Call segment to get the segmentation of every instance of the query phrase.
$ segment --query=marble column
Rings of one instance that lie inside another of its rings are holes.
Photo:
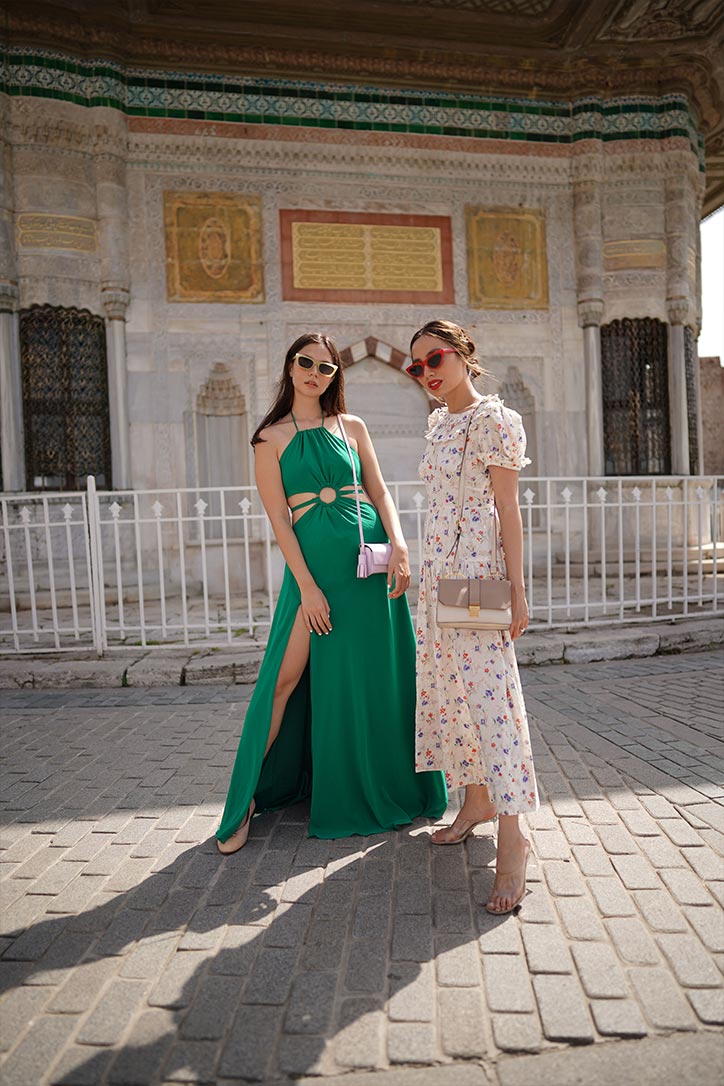
[[[701,379],[700,362],[696,345],[699,332],[694,329],[694,349],[695,353],[693,378],[694,384],[693,390],[695,407],[697,440],[696,445],[698,457],[696,462],[690,462],[689,466],[691,475],[704,475],[704,464],[703,425],[701,391]]]
[[[131,475],[126,339],[125,317],[130,295],[127,290],[103,287],[102,298],[106,319],[106,333],[112,464],[112,480],[114,489],[127,489],[131,487]]]
[[[603,418],[600,326],[604,309],[603,294],[602,223],[599,185],[596,178],[589,176],[574,182],[574,223],[576,254],[576,269],[579,324],[583,330],[583,348],[585,372],[587,429],[587,472],[589,476],[600,476],[604,474]]]
[[[129,300],[128,213],[124,130],[121,126],[96,160],[96,179],[101,267],[101,297],[106,319],[106,326],[113,488],[126,489],[132,486],[130,449],[126,336],[125,318]]]
[[[688,254],[690,226],[690,189],[685,177],[668,177],[665,186],[665,221],[667,252],[667,311],[669,323],[668,346],[668,374],[670,421],[671,461],[672,474],[690,475],[684,327],[694,315],[690,311],[690,289],[688,263]]]
[[[694,282],[695,302],[695,321],[693,332],[695,351],[694,380],[696,412],[698,463],[690,465],[690,469],[693,474],[703,475],[705,471],[704,464],[704,444],[701,390],[701,368],[697,343],[701,331],[702,315],[701,243],[700,220],[702,201],[703,183],[699,187],[699,198],[696,205],[696,216],[694,233],[695,243],[695,278]]]
[[[588,476],[604,476],[602,372],[601,341],[600,326],[604,303],[589,301],[578,305],[579,322],[583,329],[586,398],[588,470]]]
[[[3,477],[3,486],[6,491],[22,491],[26,490],[22,380],[19,335],[19,296],[15,239],[15,215],[12,148],[7,138],[8,100],[0,106],[0,132],[4,137],[0,143],[0,434]]]
[[[684,332],[684,321],[688,312],[688,302],[681,300],[667,302],[667,309],[669,320],[668,343],[668,379],[670,422],[671,464],[672,473],[676,475],[690,475],[688,419]]]
[[[22,384],[19,333],[19,318],[17,309],[18,289],[14,284],[2,283],[0,287],[0,423],[3,478],[4,491],[22,491],[26,489]]]

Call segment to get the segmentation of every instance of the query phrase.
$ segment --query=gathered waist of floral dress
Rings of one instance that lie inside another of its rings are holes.
[[[481,547],[489,546],[496,547],[495,538],[499,531],[498,522],[487,517],[473,518],[465,516],[460,521],[460,546],[468,545],[479,551]],[[458,525],[458,520],[456,516],[434,518],[426,518],[423,533],[426,547],[438,544],[444,546],[445,541],[454,540]]]
[[[497,563],[494,556],[485,557],[465,554],[459,554],[454,558],[447,558],[439,556],[422,558],[421,568],[430,572],[435,576],[465,579],[470,578],[486,578],[502,580],[507,576],[505,569]]]
[[[472,512],[479,511],[481,515],[486,514],[490,515],[495,504],[495,496],[491,489],[490,493],[482,494],[477,490],[473,495],[468,494],[463,497],[463,509]],[[457,496],[451,494],[442,499],[428,494],[428,514],[438,515],[442,513],[448,514],[451,509],[457,508]]]

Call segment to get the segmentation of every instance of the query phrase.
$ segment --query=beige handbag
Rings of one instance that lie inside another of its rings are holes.
[[[487,579],[457,579],[443,578],[439,581],[436,618],[437,624],[440,628],[487,629],[493,630],[509,629],[512,619],[511,583],[507,580],[498,581]]]
[[[510,581],[487,578],[441,578],[438,587],[436,618],[437,625],[441,628],[495,630],[509,629],[512,622],[512,602]],[[457,506],[458,520],[455,533],[455,539],[448,558],[457,551],[460,539],[464,489],[465,455],[470,427],[477,412],[473,412],[466,427],[460,472]],[[500,566],[497,513],[494,508],[495,568]]]

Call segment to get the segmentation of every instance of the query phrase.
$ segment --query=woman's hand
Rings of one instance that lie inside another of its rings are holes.
[[[409,586],[410,580],[409,552],[405,545],[394,545],[388,566],[387,582],[388,588],[388,598],[393,599],[402,596]],[[392,587],[394,578],[394,588]]]
[[[314,631],[318,634],[328,634],[333,629],[330,620],[330,609],[327,599],[315,583],[301,591],[301,607],[305,624],[310,633]]]
[[[514,640],[521,636],[527,629],[529,622],[528,604],[526,599],[524,586],[511,585],[512,620],[510,631],[511,638]]]

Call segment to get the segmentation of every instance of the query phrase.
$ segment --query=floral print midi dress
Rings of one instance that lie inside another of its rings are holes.
[[[449,788],[484,783],[500,814],[526,814],[539,806],[526,713],[513,643],[507,631],[440,629],[436,624],[437,585],[441,577],[506,579],[500,535],[496,559],[495,533],[498,528],[489,466],[519,470],[530,462],[525,455],[526,438],[519,414],[505,407],[499,396],[488,396],[465,412],[451,413],[443,406],[430,416],[426,449],[418,471],[427,488],[428,508],[426,517],[417,625],[416,771],[443,770]],[[466,453],[461,535],[457,551],[450,557],[455,538],[459,481],[465,429],[473,413]]]

